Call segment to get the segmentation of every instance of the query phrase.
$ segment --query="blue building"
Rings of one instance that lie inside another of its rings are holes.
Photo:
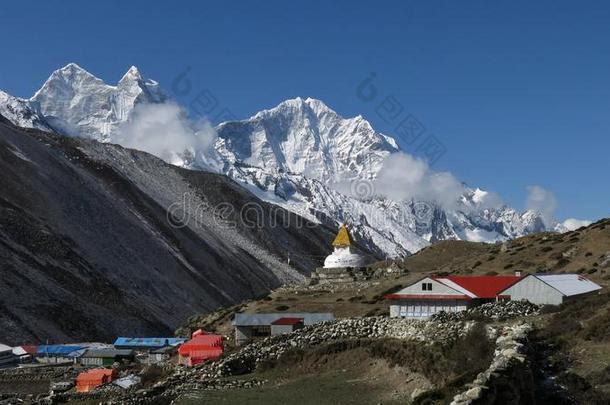
[[[35,357],[37,362],[50,364],[69,363],[75,363],[80,356],[82,356],[86,349],[86,346],[68,345],[40,345],[37,350]]]
[[[176,346],[180,345],[186,341],[186,338],[164,337],[140,338],[122,337],[118,337],[113,344],[116,349],[127,349],[144,351],[148,351],[157,349],[168,346]]]

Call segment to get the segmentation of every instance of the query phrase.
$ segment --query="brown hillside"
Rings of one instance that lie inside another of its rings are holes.
[[[500,244],[489,244],[458,241],[444,241],[427,248],[404,260],[401,265],[411,270],[419,272],[440,272],[470,274],[483,274],[492,273],[505,274],[520,270],[523,274],[540,272],[563,273],[576,273],[583,274],[597,282],[607,285],[610,277],[610,219],[603,219],[587,227],[561,234],[553,233],[542,233],[530,235]]]
[[[610,285],[610,219],[603,219],[585,228],[563,234],[549,233],[534,234],[501,244],[490,244],[459,241],[444,241],[431,246],[400,262],[395,263],[379,262],[375,267],[386,267],[392,264],[410,270],[407,274],[373,281],[334,286],[305,286],[283,287],[258,300],[248,302],[203,316],[193,316],[179,333],[187,333],[200,327],[228,335],[231,333],[230,320],[235,312],[332,312],[337,317],[376,315],[388,314],[388,305],[382,296],[409,284],[426,275],[447,273],[458,274],[510,274],[518,270],[523,274],[547,271],[555,273],[568,272],[582,273],[607,289]]]

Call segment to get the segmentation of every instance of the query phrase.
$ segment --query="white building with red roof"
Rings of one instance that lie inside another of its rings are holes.
[[[392,294],[388,294],[384,297],[390,301],[390,316],[417,319],[425,319],[438,312],[458,312],[481,303],[496,300],[499,293],[520,280],[520,276],[448,276],[444,277],[426,277]]]
[[[300,329],[304,327],[304,319],[297,317],[283,317],[271,323],[271,336],[274,336],[282,334],[290,333],[296,330]]]

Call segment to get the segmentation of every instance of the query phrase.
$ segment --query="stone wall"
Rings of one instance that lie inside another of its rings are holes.
[[[386,267],[373,268],[371,267],[351,267],[329,268],[317,268],[311,273],[310,284],[345,283],[371,280],[408,273],[407,269],[401,269],[395,266],[388,266]]]
[[[370,279],[372,275],[371,269],[364,267],[360,268],[344,267],[338,268],[317,268],[311,275],[311,284],[338,283],[344,283],[356,281],[361,281]]]
[[[480,405],[503,404],[513,405],[522,404],[531,404],[535,402],[534,395],[534,380],[529,361],[524,353],[524,343],[533,327],[529,324],[524,323],[505,327],[500,337],[497,338],[495,355],[488,369],[480,373],[472,383],[468,384],[468,389],[454,397],[450,405]]]

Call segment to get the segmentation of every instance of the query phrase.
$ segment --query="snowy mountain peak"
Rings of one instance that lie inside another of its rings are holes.
[[[330,114],[334,116],[340,116],[326,104],[320,100],[309,97],[302,102],[306,105],[319,116],[326,114]]]
[[[222,156],[231,163],[239,162],[273,171],[285,171],[304,174],[312,178],[325,181],[341,181],[349,178],[362,177],[373,178],[379,170],[383,161],[389,154],[398,150],[394,140],[374,131],[371,125],[361,116],[346,119],[342,117],[320,100],[298,97],[284,101],[274,108],[263,110],[247,120],[225,123],[217,127],[219,138],[217,149]]]
[[[125,74],[121,80],[122,81],[126,79],[131,79],[140,80],[142,79],[142,75],[140,71],[137,67],[132,65],[129,69]]]
[[[117,84],[117,89],[123,89],[136,97],[140,97],[144,101],[150,103],[161,103],[167,100],[168,96],[163,92],[157,82],[142,75],[141,71],[133,65],[125,74]]]
[[[76,76],[90,77],[102,81],[77,64],[72,62],[65,66],[55,71],[51,74],[50,78],[58,78],[56,77],[71,78],[73,81]]]
[[[337,113],[328,107],[325,103],[320,100],[309,98],[304,99],[301,96],[283,101],[274,108],[263,110],[254,115],[251,119],[259,119],[277,115],[296,114],[312,114],[318,117],[320,117],[325,114],[329,114],[335,117],[340,117]]]
[[[123,76],[118,82],[117,87],[125,87],[130,85],[135,82],[142,90],[146,90],[159,100],[156,101],[161,102],[168,98],[160,88],[158,82],[148,78],[146,78],[136,66],[131,66],[130,68]]]
[[[145,79],[136,67],[132,66],[115,86],[107,84],[75,63],[71,63],[53,73],[38,92],[30,99],[30,103],[45,120],[59,132],[74,136],[86,137],[102,141],[108,141],[121,125],[128,120],[136,106],[141,103],[160,103],[165,101],[167,97],[160,88],[157,82]]]
[[[95,83],[98,85],[105,85],[102,80],[93,75],[75,63],[69,63],[69,64],[53,72],[37,93],[30,99],[34,101],[41,97],[38,95],[48,92],[64,92],[73,94],[74,89]]]

